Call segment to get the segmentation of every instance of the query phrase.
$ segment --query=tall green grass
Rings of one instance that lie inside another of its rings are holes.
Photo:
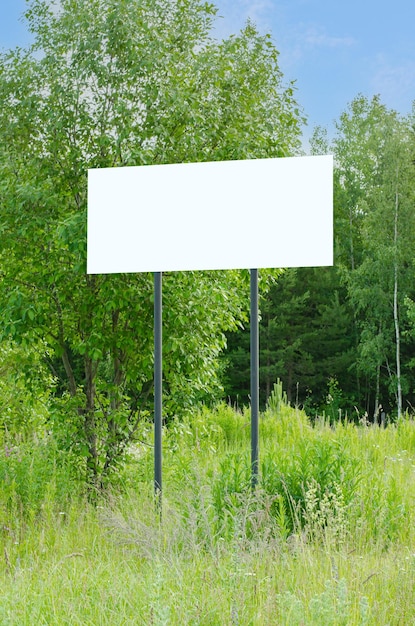
[[[0,530],[2,543],[0,557],[0,624],[95,624],[304,625],[415,624],[415,540],[415,423],[408,419],[386,428],[357,426],[346,423],[331,426],[320,422],[313,427],[303,413],[280,402],[261,417],[260,434],[261,481],[255,493],[250,488],[249,411],[237,412],[224,405],[212,410],[204,409],[187,420],[172,422],[164,436],[164,488],[162,521],[157,514],[152,493],[152,430],[145,425],[114,488],[92,505],[50,437],[0,451]]]

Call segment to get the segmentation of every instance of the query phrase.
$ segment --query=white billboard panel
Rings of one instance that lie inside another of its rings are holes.
[[[87,272],[91,274],[160,271],[287,267],[333,265],[333,156],[315,156],[131,167],[92,169],[88,173],[88,235]]]

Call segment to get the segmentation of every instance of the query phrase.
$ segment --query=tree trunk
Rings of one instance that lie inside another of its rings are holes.
[[[377,424],[380,418],[379,413],[380,404],[379,406],[380,385],[380,373],[381,367],[380,363],[377,364],[376,379],[375,401],[374,412],[374,423]]]
[[[399,197],[398,192],[396,189],[395,200],[395,213],[394,236],[394,293],[393,306],[395,331],[396,353],[396,366],[397,386],[397,390],[396,394],[397,398],[397,410],[398,420],[401,416],[402,410],[402,398],[401,375],[400,348],[400,332],[398,312],[398,252],[397,248],[398,242],[398,219]]]
[[[63,345],[62,360],[64,366],[65,372],[67,376],[70,395],[73,397],[75,397],[77,393],[77,386],[73,370],[70,361],[68,353],[66,346]]]

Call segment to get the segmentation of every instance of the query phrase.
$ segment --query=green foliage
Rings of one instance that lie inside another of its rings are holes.
[[[281,379],[288,400],[291,404],[305,407],[310,416],[314,417],[325,400],[328,381],[334,374],[343,385],[344,401],[341,408],[350,415],[354,411],[353,407],[358,401],[354,369],[355,349],[355,340],[352,311],[347,301],[347,294],[338,267],[328,268],[288,268],[263,297],[261,301],[260,346],[260,394],[262,406],[266,406],[276,380]],[[249,393],[249,338],[246,333],[238,332],[230,336],[226,356],[229,361],[228,380],[224,389],[233,401],[238,395],[247,398]]]
[[[211,412],[205,407],[193,419],[172,421],[165,429],[163,518],[159,518],[152,491],[151,425],[141,426],[141,443],[131,448],[122,481],[93,506],[80,495],[79,484],[50,436],[0,455],[2,478],[0,533],[2,597],[0,619],[4,624],[41,623],[72,623],[133,624],[167,620],[172,624],[250,623],[265,626],[269,624],[387,624],[413,622],[415,495],[413,480],[415,443],[415,423],[407,418],[385,428],[339,423],[331,427],[319,421],[313,427],[302,412],[283,404],[276,415],[269,410],[261,418],[261,456],[274,464],[262,476],[277,480],[283,472],[294,493],[296,485],[304,485],[301,504],[303,517],[288,515],[284,496],[263,486],[251,492],[247,437],[236,438],[236,430],[243,428],[244,417],[223,405]],[[219,422],[228,430],[226,439]],[[353,475],[359,466],[358,481]]]
[[[68,502],[81,492],[81,485],[76,479],[71,461],[57,447],[52,436],[40,438],[32,438],[23,443],[12,445],[8,443],[4,444],[0,450],[0,512],[3,523],[10,524],[18,530],[20,525],[39,516],[46,507],[56,511],[61,508],[65,508]]]
[[[325,403],[319,407],[319,414],[323,416],[323,419],[327,418],[330,423],[334,423],[337,421],[341,421],[342,417],[342,407],[344,407],[344,402],[343,393],[339,386],[337,378],[329,378],[327,389],[327,395],[325,399]]]
[[[1,342],[0,350],[0,440],[7,443],[24,440],[35,432],[42,432],[48,417],[48,402],[54,382],[42,357],[44,346],[33,347],[21,346],[8,342]]]
[[[279,414],[283,405],[288,405],[287,394],[283,390],[282,381],[278,378],[276,383],[274,383],[273,388],[267,402],[267,410],[275,415]]]
[[[327,527],[335,540],[343,538],[346,531],[345,515],[355,496],[358,488],[361,469],[360,461],[352,456],[344,443],[333,439],[326,428],[313,430],[305,419],[285,405],[281,406],[276,414],[270,410],[262,417],[260,427],[261,441],[266,442],[266,448],[262,456],[259,494],[251,495],[251,469],[248,451],[243,455],[240,450],[241,446],[249,447],[249,423],[244,420],[242,415],[224,407],[211,414],[208,420],[209,426],[205,432],[212,434],[215,442],[214,452],[224,447],[227,453],[210,472],[212,484],[212,505],[215,511],[216,531],[228,536],[236,532],[235,526],[252,515],[253,511],[268,510],[268,530],[287,535],[305,530],[315,535],[317,527]],[[218,425],[222,446],[218,441],[218,432],[211,426],[212,421]]]
[[[313,507],[318,510],[319,522],[324,525],[328,520],[323,512],[326,506],[326,513],[335,512],[328,501],[329,495],[338,492],[339,496],[346,507],[351,502],[355,494],[358,483],[360,466],[356,459],[351,458],[342,445],[335,441],[331,441],[324,437],[301,440],[295,450],[291,450],[287,453],[278,448],[278,454],[267,454],[264,458],[262,468],[262,486],[268,494],[278,494],[283,499],[291,531],[305,526],[309,521],[311,491],[316,502]]]
[[[376,412],[378,405],[395,405],[399,417],[402,411],[402,394],[409,392],[405,379],[409,372],[403,356],[411,344],[407,340],[404,353],[404,339],[406,327],[403,304],[406,295],[412,293],[413,277],[411,273],[413,240],[415,236],[413,180],[413,135],[409,119],[401,116],[381,103],[378,97],[369,100],[361,96],[354,99],[338,123],[338,134],[334,142],[334,149],[338,160],[336,189],[338,194],[337,209],[342,225],[338,238],[340,255],[339,259],[346,267],[349,297],[355,311],[355,321],[359,335],[357,364],[359,371],[368,377],[373,387],[373,411]]]
[[[62,0],[58,8],[46,0],[29,0],[25,16],[35,42],[30,49],[9,51],[0,57],[0,137],[0,295],[2,302],[1,336],[23,345],[43,345],[56,380],[60,418],[54,409],[52,425],[57,425],[59,441],[63,440],[62,420],[67,418],[73,444],[71,450],[86,459],[86,478],[96,487],[106,481],[136,433],[139,424],[148,409],[152,385],[152,276],[143,275],[86,276],[87,168],[279,156],[298,153],[300,126],[304,120],[296,102],[293,83],[284,84],[277,52],[269,36],[260,35],[251,23],[238,34],[219,42],[210,37],[216,8],[200,0],[124,2],[116,0]],[[248,290],[247,271],[169,274],[164,277],[165,343],[164,347],[165,409],[169,417],[208,397],[215,400],[221,393],[218,358],[226,343],[225,333],[239,327],[246,319]]]
[[[342,579],[326,581],[324,591],[309,600],[308,606],[295,594],[288,592],[280,595],[278,599],[282,613],[286,616],[284,624],[295,626],[300,626],[305,623],[318,626],[347,626],[353,622],[362,626],[369,624],[369,616],[368,599],[364,595],[360,598],[358,615],[357,616],[351,600],[346,581]],[[357,620],[352,622],[353,618]]]
[[[260,382],[261,402],[264,407],[275,380],[281,379],[290,402],[305,408],[312,417],[333,412],[333,402],[327,403],[330,381],[336,379],[341,393],[341,416],[353,419],[358,415],[366,415],[373,422],[381,406],[391,416],[399,416],[407,408],[414,405],[413,332],[410,303],[414,298],[413,252],[415,239],[414,202],[414,117],[400,115],[383,104],[378,96],[371,99],[357,95],[337,121],[335,136],[330,143],[327,131],[317,127],[311,141],[311,153],[316,154],[334,153],[334,268],[288,268],[262,300],[260,332],[261,359]],[[230,364],[225,390],[232,401],[246,402],[249,394],[249,342],[246,333],[239,332],[229,338],[227,358]],[[330,418],[338,419],[340,412]]]

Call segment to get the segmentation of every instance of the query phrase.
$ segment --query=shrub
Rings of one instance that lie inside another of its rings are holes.
[[[77,481],[70,464],[61,452],[57,449],[56,444],[51,436],[40,438],[34,436],[32,439],[18,445],[4,445],[0,452],[0,504],[3,518],[12,520],[33,518],[39,514],[46,503],[52,504],[55,509],[62,508],[66,502],[80,492],[80,485]]]

